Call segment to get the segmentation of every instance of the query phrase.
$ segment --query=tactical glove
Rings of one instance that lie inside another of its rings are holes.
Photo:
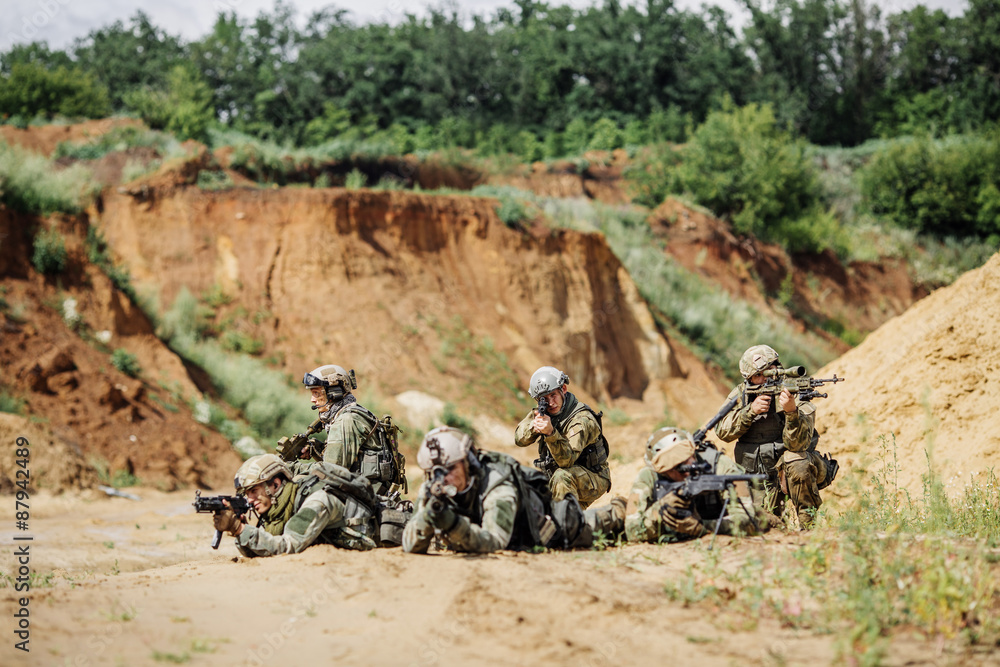
[[[665,520],[668,515],[677,520],[691,515],[691,503],[689,499],[683,498],[676,493],[669,493],[654,504],[654,508]]]
[[[661,515],[665,526],[676,533],[682,535],[694,537],[701,537],[706,531],[697,512],[693,510],[682,509],[674,510],[674,508],[667,507]],[[690,507],[689,501],[686,506]]]
[[[215,529],[221,532],[226,532],[234,536],[239,529],[241,524],[240,518],[230,509],[215,512],[213,520]]]
[[[426,510],[427,520],[437,529],[444,533],[450,531],[458,521],[458,517],[449,503],[438,500],[428,503]]]

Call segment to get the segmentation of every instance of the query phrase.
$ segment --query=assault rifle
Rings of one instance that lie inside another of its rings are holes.
[[[445,504],[450,504],[451,500],[457,492],[454,486],[445,484],[444,480],[449,471],[442,465],[435,465],[432,469],[430,482],[425,493],[425,506],[431,512],[437,514],[445,510]]]
[[[305,433],[301,433],[290,437],[285,436],[278,440],[276,447],[276,453],[283,460],[287,462],[294,462],[300,458],[304,449],[308,448],[307,455],[319,462],[323,448],[320,443],[309,437],[323,428],[323,421],[318,417],[307,429]]]
[[[794,366],[789,368],[780,368],[763,371],[765,382],[760,385],[746,384],[747,394],[754,397],[762,395],[777,396],[784,390],[788,390],[791,394],[797,394],[801,400],[808,401],[814,398],[826,398],[828,394],[819,392],[815,389],[829,383],[835,384],[845,380],[835,374],[830,378],[825,379],[808,377],[804,366]]]
[[[540,443],[540,456],[532,462],[537,469],[544,471],[550,479],[559,466],[543,443]],[[540,416],[548,414],[549,403],[546,395],[542,395],[537,400],[536,414]],[[544,455],[542,453],[544,447]]]
[[[693,504],[694,500],[699,496],[710,493],[721,493],[724,497],[723,504],[713,532],[713,540],[717,536],[730,501],[730,494],[726,491],[738,482],[761,484],[767,480],[767,475],[758,474],[717,475],[712,473],[710,463],[700,460],[695,463],[682,465],[677,469],[683,473],[690,473],[689,477],[683,481],[675,482],[661,480],[658,484],[663,490],[663,495],[674,493],[683,499],[688,500]],[[738,495],[737,500],[746,512],[758,533],[760,529],[752,514],[746,507]],[[661,514],[667,511],[664,506],[661,510]],[[681,514],[679,518],[685,518],[685,514]]]
[[[241,496],[217,496],[201,497],[200,490],[196,490],[196,495],[194,505],[196,513],[216,513],[230,509],[238,516],[242,517],[249,511],[250,507],[249,503],[245,497]],[[220,543],[222,536],[221,531],[216,530],[211,545],[213,549],[217,549]],[[228,508],[226,504],[228,501]]]

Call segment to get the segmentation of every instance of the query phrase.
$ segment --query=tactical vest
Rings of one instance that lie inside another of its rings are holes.
[[[722,513],[724,505],[724,500],[719,493],[704,493],[694,499],[693,505],[699,516],[704,520],[718,520]],[[654,500],[658,501],[668,494],[677,490],[683,482],[674,482],[658,474],[654,490]],[[718,450],[710,448],[697,453],[698,458],[709,463],[712,475],[716,474],[718,461],[721,454]]]
[[[583,410],[590,412],[597,422],[599,427],[599,436],[597,442],[591,444],[584,448],[573,465],[579,465],[595,473],[601,473],[608,459],[610,451],[609,444],[603,433],[603,412],[597,412],[582,402],[578,402],[577,408],[565,418],[564,422],[568,422],[577,414]],[[544,460],[552,457],[543,437],[539,436],[538,444],[539,459]]]
[[[368,432],[361,446],[358,458],[350,468],[351,472],[359,473],[374,484],[383,495],[388,495],[392,486],[397,485],[403,494],[408,491],[405,473],[405,458],[398,450],[398,436],[399,428],[393,423],[390,415],[386,415],[380,420],[371,411],[356,403],[351,403],[340,409],[330,422],[331,426],[342,413],[351,412],[360,414],[368,426]]]
[[[766,474],[773,479],[776,479],[775,467],[786,449],[783,438],[786,421],[785,413],[777,408],[777,397],[773,397],[768,412],[763,416],[756,418],[746,432],[738,438],[733,452],[738,463],[750,473]],[[814,428],[808,451],[814,451],[818,443],[818,433]],[[744,387],[741,387],[742,405],[745,406],[749,401]]]
[[[296,476],[293,482],[298,486],[294,502],[296,509],[300,508],[307,497],[318,490],[322,490],[335,497],[344,503],[344,525],[325,529],[316,543],[332,543],[332,538],[340,528],[349,527],[368,537],[375,539],[375,527],[378,502],[368,479],[341,466],[325,462],[320,462],[310,468],[309,472]]]

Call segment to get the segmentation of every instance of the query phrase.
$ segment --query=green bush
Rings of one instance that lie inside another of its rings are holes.
[[[74,68],[58,67],[50,70],[38,63],[14,63],[7,77],[0,77],[0,116],[17,115],[28,118],[43,116],[50,118],[56,116],[98,118],[107,116],[111,110],[107,89],[96,81],[93,75]]]
[[[940,141],[926,136],[896,141],[877,153],[860,173],[862,193],[866,204],[873,213],[886,216],[901,226],[940,236],[950,235],[963,236],[1000,234],[1000,191],[996,188],[1000,181],[1000,130],[985,134],[957,136]]]
[[[622,134],[617,125],[613,120],[606,118],[601,118],[593,126],[590,140],[588,146],[589,150],[600,150],[609,151],[621,147],[623,138]]]
[[[13,209],[27,213],[44,215],[56,212],[76,213],[83,209],[95,191],[89,170],[81,165],[76,165],[63,169],[57,168],[49,159],[0,141],[0,201]]]
[[[33,243],[32,264],[38,272],[48,276],[62,273],[66,270],[67,254],[64,237],[55,228],[47,228],[37,232]]]
[[[167,85],[165,89],[156,89],[148,87],[131,89],[123,95],[123,100],[127,108],[136,113],[153,129],[164,129],[183,140],[191,139],[205,140],[209,126],[215,117],[212,105],[212,91],[197,72],[184,65],[175,65],[167,75]]]
[[[348,173],[345,179],[345,188],[349,190],[356,190],[365,187],[367,180],[366,175],[358,169],[354,168]]]
[[[728,100],[720,111],[712,111],[681,152],[679,163],[668,169],[671,180],[670,188],[675,192],[690,193],[696,202],[731,220],[737,231],[782,244],[791,251],[816,251],[828,248],[841,249],[845,242],[839,237],[836,222],[824,212],[820,202],[821,191],[816,172],[806,152],[806,145],[780,130],[770,107],[751,104],[737,110]]]
[[[119,371],[133,378],[138,377],[141,372],[141,368],[135,355],[122,348],[119,348],[114,350],[111,356],[111,364]]]

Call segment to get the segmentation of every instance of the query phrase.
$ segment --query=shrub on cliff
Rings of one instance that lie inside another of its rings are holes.
[[[37,271],[45,275],[55,275],[64,272],[66,267],[67,253],[63,236],[55,229],[47,228],[37,232],[33,243],[32,264]]]
[[[981,236],[1000,235],[1000,191],[997,186],[1000,181],[1000,130],[985,134],[954,137],[949,140],[934,140],[927,136],[894,142],[876,154],[861,172],[861,185],[866,204],[874,213],[888,217],[901,226],[936,235]]]
[[[669,193],[685,194],[723,218],[731,221],[736,231],[781,244],[791,251],[819,251],[830,248],[842,253],[848,244],[836,220],[821,205],[821,191],[815,170],[806,153],[806,144],[779,128],[771,107],[752,104],[737,109],[727,100],[721,109],[711,112],[686,145],[676,153],[666,145],[638,164],[631,176],[645,204],[655,206]]]
[[[48,159],[0,141],[0,201],[13,209],[23,212],[43,215],[55,212],[75,213],[81,211],[95,190],[88,171],[83,165],[74,165],[65,169],[59,169]]]

